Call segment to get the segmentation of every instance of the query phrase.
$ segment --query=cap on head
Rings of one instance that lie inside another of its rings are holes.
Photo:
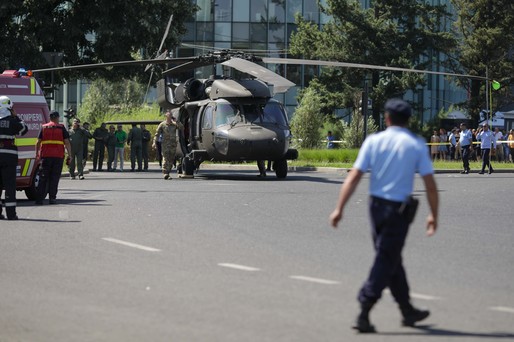
[[[52,111],[51,113],[50,111],[49,117],[50,115],[50,119],[59,118],[60,115],[59,114],[57,111]]]
[[[385,105],[385,111],[391,114],[400,116],[406,119],[410,118],[412,114],[412,110],[410,104],[403,100],[401,99],[395,98],[387,101]]]
[[[73,122],[73,124],[80,124],[80,120],[78,119],[74,119]]]

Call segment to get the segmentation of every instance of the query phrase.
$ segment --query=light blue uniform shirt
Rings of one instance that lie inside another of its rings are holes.
[[[459,140],[461,148],[462,147],[467,146],[471,144],[472,142],[472,134],[471,130],[468,129],[464,131],[461,131],[460,136],[460,140]]]
[[[481,141],[481,148],[484,149],[491,149],[491,145],[493,144],[495,149],[496,147],[496,140],[494,135],[489,129],[488,131],[484,131],[480,132],[477,136],[477,140]]]
[[[356,161],[353,167],[363,172],[370,171],[370,194],[373,196],[393,201],[401,202],[405,201],[412,192],[415,174],[417,172],[422,176],[428,175],[434,173],[431,160],[429,156],[429,151],[423,140],[415,135],[405,128],[395,126],[391,126],[384,131],[369,136],[364,142],[360,150]]]

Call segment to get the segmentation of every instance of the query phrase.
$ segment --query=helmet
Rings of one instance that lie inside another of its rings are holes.
[[[0,108],[12,109],[13,105],[13,103],[10,99],[9,97],[5,96],[0,96]]]

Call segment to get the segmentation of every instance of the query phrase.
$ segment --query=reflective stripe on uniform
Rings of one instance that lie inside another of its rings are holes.
[[[5,202],[4,205],[6,208],[9,207],[16,207],[16,202]]]
[[[37,140],[37,138],[16,138],[16,146],[33,146],[36,144]]]
[[[14,154],[17,155],[18,153],[18,151],[16,150],[0,149],[0,153]]]
[[[63,141],[53,140],[49,140],[45,141],[42,141],[41,144],[43,145],[47,144],[51,144],[64,145],[64,142]]]
[[[9,139],[14,140],[15,138],[15,136],[13,135],[1,135],[0,133],[0,139]]]

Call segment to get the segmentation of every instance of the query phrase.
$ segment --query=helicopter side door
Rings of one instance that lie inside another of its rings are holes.
[[[203,149],[208,149],[213,143],[213,134],[215,128],[213,124],[214,110],[214,104],[209,104],[204,107],[201,113],[201,117],[198,122],[199,126],[199,132],[198,136],[200,137],[199,143],[199,147]]]

